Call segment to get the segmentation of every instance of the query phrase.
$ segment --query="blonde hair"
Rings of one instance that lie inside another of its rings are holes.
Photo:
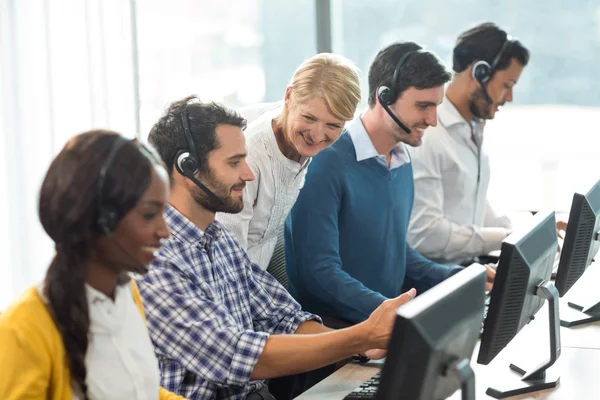
[[[304,103],[316,97],[322,97],[333,117],[346,121],[352,120],[357,107],[361,99],[361,92],[358,69],[351,61],[342,56],[329,53],[320,53],[303,62],[295,72],[289,84],[292,89],[290,99],[293,103]],[[284,121],[287,116],[283,115]]]

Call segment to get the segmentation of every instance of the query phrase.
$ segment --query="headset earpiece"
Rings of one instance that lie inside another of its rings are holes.
[[[199,169],[198,163],[195,158],[191,156],[189,152],[185,150],[180,150],[177,154],[175,158],[175,166],[178,172],[185,176],[194,176],[198,173]]]
[[[484,83],[488,81],[491,75],[492,70],[488,62],[480,60],[473,64],[472,71],[472,76],[476,81],[480,83]]]
[[[506,49],[514,40],[511,36],[507,34],[505,39],[500,49],[494,58],[490,65],[487,61],[482,60],[478,60],[473,64],[472,71],[472,76],[478,83],[482,84],[488,81],[495,71]]]
[[[490,77],[492,70],[490,66],[486,61],[480,60],[475,63],[470,73],[477,82],[483,82],[483,83],[487,82]]]
[[[98,224],[102,232],[107,235],[110,235],[116,228],[120,219],[118,209],[114,205],[108,204],[103,204],[99,214],[98,220]]]
[[[197,186],[218,203],[223,204],[224,201],[198,180],[195,176],[199,171],[200,165],[198,161],[200,159],[197,157],[196,148],[191,133],[188,120],[187,105],[186,106],[181,114],[181,125],[182,123],[184,137],[187,145],[188,150],[181,150],[175,155],[174,164],[177,171],[182,175],[188,178]]]
[[[380,103],[384,104],[389,106],[395,102],[395,99],[393,98],[392,91],[386,86],[380,86],[377,92]]]
[[[129,140],[122,137],[118,136],[111,148],[105,161],[101,168],[99,173],[96,197],[96,201],[97,225],[102,233],[109,236],[116,228],[121,216],[118,207],[113,204],[104,202],[103,195],[104,187],[108,170],[118,152]]]

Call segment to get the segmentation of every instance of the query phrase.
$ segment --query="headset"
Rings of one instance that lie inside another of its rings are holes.
[[[111,203],[104,201],[103,194],[107,173],[116,155],[129,140],[119,136],[114,142],[108,155],[100,170],[98,180],[96,195],[97,223],[102,233],[108,236],[110,236],[116,228],[121,217],[121,212],[116,204]]]
[[[187,103],[181,115],[181,124],[183,128],[184,135],[187,146],[187,150],[180,150],[175,157],[174,164],[178,172],[189,179],[218,203],[222,204],[225,202],[198,180],[195,176],[199,171],[199,160],[190,130],[189,125],[189,119],[187,111]]]
[[[491,66],[487,61],[483,60],[478,60],[473,64],[472,71],[472,77],[478,82],[482,89],[489,104],[493,104],[493,101],[487,92],[486,84],[495,71],[502,56],[509,44],[511,44],[514,40],[511,36],[507,34],[503,44],[493,60]]]
[[[397,99],[397,94],[396,87],[400,72],[402,68],[413,54],[418,53],[425,53],[426,51],[422,49],[417,49],[419,50],[409,51],[403,55],[398,62],[394,71],[391,88],[384,86],[380,86],[377,91],[377,95],[380,103],[384,109],[399,127],[409,135],[412,131],[403,123],[399,119],[391,110],[390,107]]]
[[[130,261],[141,273],[145,273],[149,271],[149,267],[137,260],[116,240],[113,234],[122,216],[122,212],[116,204],[105,201],[103,195],[106,178],[108,171],[117,153],[130,141],[122,136],[117,136],[106,159],[101,168],[99,174],[96,194],[97,224],[103,234],[107,236],[126,256]],[[147,150],[140,146],[143,154],[152,155]]]

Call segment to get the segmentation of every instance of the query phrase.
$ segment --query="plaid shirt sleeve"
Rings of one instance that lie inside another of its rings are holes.
[[[273,276],[252,262],[246,257],[246,273],[250,296],[251,308],[255,330],[259,331],[268,332],[272,334],[290,334],[295,332],[300,324],[309,320],[315,320],[321,323],[320,317],[307,312],[303,312],[300,305],[295,301],[289,293]]]
[[[225,386],[244,386],[248,384],[254,367],[262,352],[269,334],[264,332],[257,332],[241,329],[232,316],[224,306],[212,301],[204,295],[201,289],[190,280],[180,271],[165,261],[156,260],[150,272],[138,281],[139,288],[143,298],[150,334],[158,353],[176,361],[190,371],[215,384]]]

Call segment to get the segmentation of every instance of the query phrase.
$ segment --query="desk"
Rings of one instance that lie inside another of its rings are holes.
[[[598,376],[598,369],[600,365],[600,350],[596,350],[573,348],[563,348],[561,356],[553,368],[560,372],[561,380],[560,385],[555,389],[510,398],[514,399],[586,400],[600,398],[600,380]],[[297,400],[337,400],[341,399],[362,383],[380,371],[383,364],[379,362],[371,362],[364,365],[353,363],[348,364],[297,398]],[[504,364],[506,373],[509,374],[508,365],[500,356],[489,366],[484,366],[472,362],[476,377],[476,394],[478,399],[493,399],[485,394],[486,389],[494,382],[494,375],[498,376]],[[455,400],[460,400],[460,393],[458,392],[448,399]]]
[[[511,398],[516,399],[586,400],[591,399],[600,399],[600,322],[572,328],[561,328],[562,353],[557,362],[549,371],[556,371],[560,376],[560,385],[554,389]],[[471,364],[476,376],[476,394],[478,399],[493,399],[485,394],[486,389],[499,379],[507,378],[512,375],[507,365],[512,362],[520,366],[522,361],[538,364],[549,356],[549,344],[547,304],[536,315],[536,319],[526,326],[496,358],[487,366],[476,363],[480,343],[476,345]],[[300,400],[339,400],[377,373],[383,366],[383,361],[372,361],[366,364],[349,363],[296,399]],[[591,290],[591,286],[600,282],[600,263],[594,263],[560,302],[560,313],[567,313],[567,301],[584,296],[599,296],[597,291]],[[456,400],[461,399],[458,391],[449,399]],[[526,360],[521,359],[526,354]]]

